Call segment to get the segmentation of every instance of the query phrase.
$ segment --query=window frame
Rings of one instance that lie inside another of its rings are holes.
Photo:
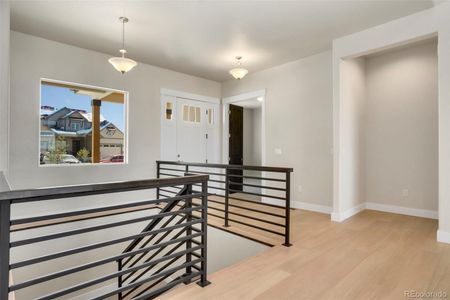
[[[61,168],[86,167],[94,167],[113,166],[128,165],[129,161],[129,92],[127,91],[111,88],[86,84],[75,82],[53,79],[41,77],[39,80],[39,103],[37,116],[38,126],[38,130],[37,134],[38,136],[37,163],[38,167],[45,168],[50,168],[54,167]],[[51,83],[74,86],[82,88],[96,89],[111,92],[123,93],[124,97],[124,128],[123,132],[124,136],[124,140],[123,151],[124,151],[123,158],[124,156],[123,162],[117,163],[90,163],[68,164],[40,164],[41,146],[41,118],[40,109],[42,105],[42,85],[46,83],[46,82]]]

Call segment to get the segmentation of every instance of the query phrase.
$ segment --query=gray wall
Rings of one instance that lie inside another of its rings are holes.
[[[0,78],[0,172],[7,170],[8,164],[8,128],[9,94],[9,54],[10,16],[9,1],[0,1]]]
[[[438,207],[438,90],[437,45],[435,42],[416,46],[366,58],[366,86],[367,100],[365,133],[366,151],[366,192],[365,197],[367,202],[371,202],[437,211]],[[408,190],[408,195],[403,195],[403,190]]]
[[[124,75],[114,70],[108,62],[109,55],[83,49],[11,31],[11,111],[10,180],[13,188],[25,188],[67,184],[77,184],[107,181],[128,180],[155,177],[155,160],[160,157],[160,88],[168,88],[213,97],[220,97],[221,88],[220,83],[144,64],[140,64],[132,71]],[[39,141],[39,98],[40,92],[39,81],[41,77],[129,91],[129,165],[96,165],[73,167],[38,167]]]
[[[332,146],[332,89],[331,52],[325,52],[316,55],[259,72],[251,73],[243,80],[231,80],[223,83],[221,96],[226,97],[262,89],[266,89],[266,165],[294,167],[292,178],[292,200],[325,206],[330,209],[332,202],[332,157],[330,153]],[[281,155],[275,153],[276,148],[283,150]],[[302,192],[298,191],[302,185]]]

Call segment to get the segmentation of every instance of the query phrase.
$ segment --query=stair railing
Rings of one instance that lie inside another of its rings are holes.
[[[228,227],[238,224],[256,231],[264,232],[274,236],[283,236],[284,246],[291,246],[290,234],[291,226],[290,216],[291,212],[291,178],[292,168],[260,166],[234,165],[172,161],[156,161],[157,178],[179,178],[186,173],[210,176],[208,183],[208,194],[217,197],[208,197],[208,214],[213,217],[223,219],[223,226]],[[178,188],[160,188],[157,192],[159,197],[170,197],[177,194]],[[198,185],[193,184],[194,192]]]
[[[117,295],[121,295],[136,287],[145,288],[145,292],[133,297],[137,299],[151,299],[181,283],[189,284],[194,278],[199,278],[199,285],[204,286],[208,284],[207,277],[207,185],[208,175],[197,175],[166,179],[159,179],[26,190],[0,192],[0,299],[8,299],[9,293],[32,289],[41,284],[51,285],[52,290],[45,294],[31,294],[32,298],[41,299],[55,299],[61,297],[72,297],[95,287],[136,271],[142,271],[149,267],[160,267],[155,272],[147,273],[131,283],[122,284],[92,297],[92,299],[105,299]],[[20,218],[11,218],[11,209],[20,204],[46,200],[61,201],[74,201],[75,197],[110,194],[141,190],[150,190],[177,187],[184,191],[177,195],[163,199],[144,200],[129,202],[125,200],[122,204],[45,214],[41,214]],[[111,233],[100,241],[67,249],[52,251],[52,243],[60,239],[69,238],[73,241],[78,238],[82,239],[88,234],[129,225],[138,225],[142,222],[149,222],[145,229],[134,233],[123,235]],[[153,257],[133,266],[106,273],[100,273],[99,277],[90,278],[95,272],[87,274],[81,272],[122,262],[142,254]],[[31,246],[43,242],[49,251],[43,255],[32,256],[31,250],[29,257],[11,260],[14,256],[14,252],[18,247]],[[15,276],[15,283],[9,284],[9,273],[23,268],[42,269],[42,273],[23,280]],[[72,255],[85,253],[92,250],[99,251],[100,259],[84,262],[71,259]],[[65,258],[71,265],[51,272],[37,265],[43,263],[59,266],[56,260]],[[72,283],[70,279],[54,281],[77,273],[84,281]],[[125,251],[119,246],[124,243],[137,241],[141,242]],[[102,255],[104,249],[112,246],[117,249],[117,253],[110,255]],[[22,232],[33,229],[34,234],[24,238],[15,235]],[[77,224],[69,230],[58,231],[58,225]],[[171,252],[154,255],[158,250],[172,245]],[[203,188],[198,192],[191,192],[190,186],[194,184]],[[82,227],[75,222],[84,222],[95,219],[94,223]],[[194,212],[199,213],[201,218],[191,219],[186,216]],[[201,199],[200,203],[191,206],[192,198]],[[139,246],[150,237],[154,238],[143,247]],[[135,212],[146,213],[135,217]],[[170,276],[175,276],[170,281],[164,280]],[[45,227],[53,230],[38,231]],[[42,234],[36,235],[36,230]],[[175,222],[168,222],[169,218]],[[184,257],[184,262],[179,260]]]

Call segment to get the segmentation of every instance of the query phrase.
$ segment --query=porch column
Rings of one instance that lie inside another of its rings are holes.
[[[100,161],[100,114],[101,100],[93,99],[92,102],[92,162],[95,163],[99,163]]]

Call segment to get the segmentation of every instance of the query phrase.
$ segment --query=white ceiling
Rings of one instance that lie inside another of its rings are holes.
[[[375,0],[359,0],[347,1],[341,0],[263,1],[64,1],[11,1],[11,23],[14,30],[114,55],[120,47],[121,25],[117,18],[125,14],[130,20],[126,28],[127,49],[131,58],[146,63],[222,82],[230,78],[228,70],[234,66],[234,56],[242,55],[244,66],[253,72],[308,56],[331,48],[331,41],[335,38],[365,29],[433,6],[433,0]]]

